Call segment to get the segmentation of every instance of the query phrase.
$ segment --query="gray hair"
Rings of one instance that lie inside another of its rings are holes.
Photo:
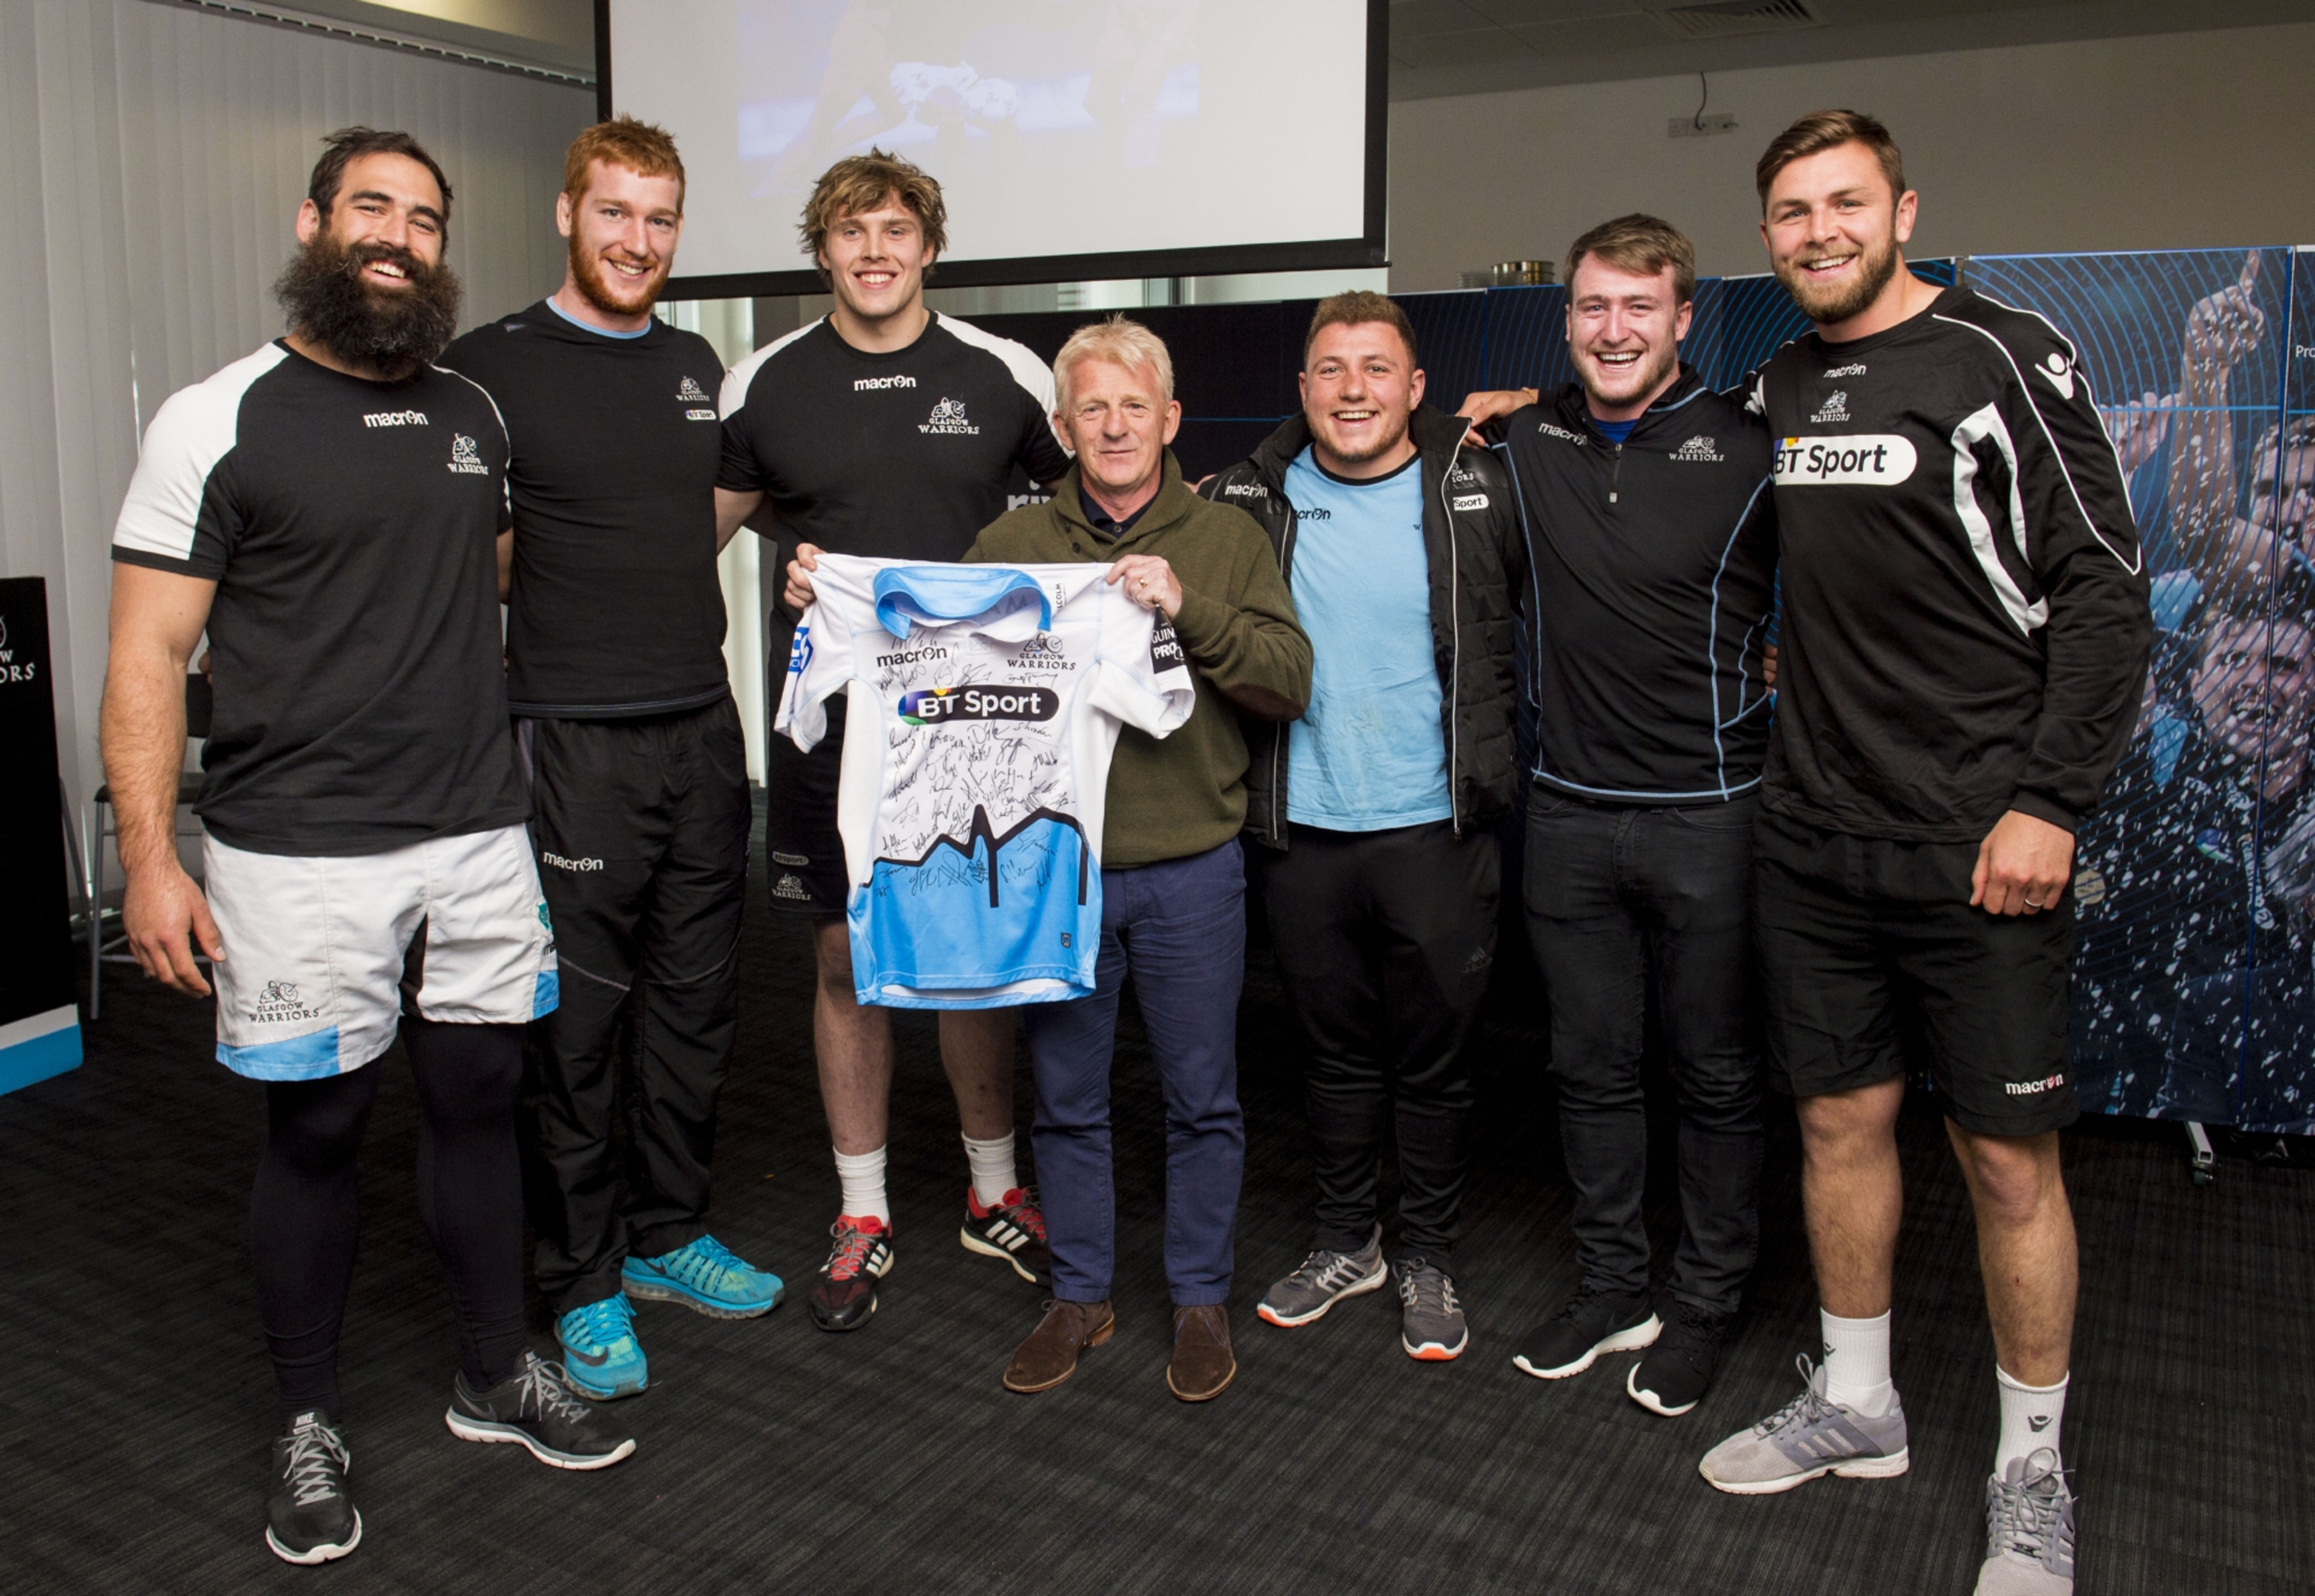
[[[1082,327],[1069,337],[1054,359],[1058,411],[1065,416],[1072,410],[1072,376],[1077,366],[1087,359],[1103,359],[1128,369],[1148,368],[1157,376],[1161,405],[1174,397],[1174,370],[1165,341],[1147,327],[1117,314],[1103,320]]]

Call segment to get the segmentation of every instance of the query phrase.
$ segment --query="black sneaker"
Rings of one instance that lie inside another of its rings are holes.
[[[351,1503],[346,1482],[350,1453],[340,1432],[317,1410],[297,1414],[271,1448],[273,1483],[268,1496],[266,1545],[276,1556],[291,1564],[311,1565],[345,1556],[359,1544],[362,1530],[361,1518]]]
[[[1662,1328],[1645,1291],[1631,1294],[1610,1293],[1588,1281],[1582,1284],[1557,1317],[1530,1333],[1514,1359],[1515,1367],[1539,1379],[1566,1379],[1588,1370],[1601,1353],[1640,1349],[1654,1343]]]
[[[808,1294],[807,1304],[813,1323],[823,1331],[847,1332],[863,1325],[877,1308],[877,1282],[891,1271],[893,1262],[891,1228],[874,1216],[839,1216],[831,1229],[834,1239],[829,1255],[819,1272]]]
[[[1641,1361],[1631,1368],[1627,1381],[1627,1393],[1642,1405],[1663,1416],[1679,1416],[1690,1411],[1708,1388],[1715,1375],[1728,1318],[1692,1305],[1676,1301],[1672,1309],[1672,1321]]]
[[[634,1439],[617,1435],[603,1410],[575,1394],[562,1367],[527,1351],[520,1372],[480,1392],[473,1390],[460,1372],[455,1379],[452,1402],[444,1417],[450,1432],[463,1440],[486,1443],[512,1442],[525,1446],[538,1460],[554,1467],[582,1471],[605,1467],[623,1460],[636,1450]]]
[[[1005,1260],[1023,1280],[1042,1288],[1050,1286],[1051,1258],[1044,1221],[1033,1187],[1009,1189],[998,1203],[984,1206],[968,1185],[966,1215],[960,1235],[962,1246],[971,1252]]]

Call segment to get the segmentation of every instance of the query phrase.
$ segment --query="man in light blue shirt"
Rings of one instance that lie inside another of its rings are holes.
[[[1315,647],[1314,695],[1310,708],[1291,727],[1289,821],[1346,832],[1362,832],[1450,820],[1441,684],[1433,660],[1422,522],[1423,500],[1419,457],[1409,441],[1405,459],[1379,476],[1363,479],[1337,475],[1319,460],[1315,440],[1295,456],[1285,475],[1286,494],[1300,521],[1290,584]]]
[[[1307,1087],[1318,1190],[1317,1237],[1305,1263],[1269,1288],[1257,1314],[1286,1328],[1311,1324],[1344,1298],[1396,1284],[1404,1351],[1428,1361],[1459,1356],[1468,1336],[1449,1268],[1465,1175],[1472,1086],[1462,1052],[1492,968],[1500,867],[1493,827],[1513,794],[1512,627],[1526,555],[1507,473],[1486,450],[1464,451],[1459,421],[1421,407],[1423,379],[1406,315],[1381,295],[1356,292],[1321,302],[1306,342],[1302,407],[1249,460],[1218,475],[1202,492],[1249,510],[1270,532],[1315,654],[1313,694],[1302,718],[1251,744],[1248,826],[1284,986],[1310,1042]],[[1395,1129],[1402,1184],[1398,1252],[1386,1261],[1377,1188],[1386,1128]]]

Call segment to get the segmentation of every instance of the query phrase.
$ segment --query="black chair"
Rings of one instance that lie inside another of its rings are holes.
[[[109,784],[99,785],[90,804],[84,846],[80,849],[90,958],[89,1018],[93,1023],[101,1013],[101,970],[105,962],[135,964],[125,931],[105,932],[106,917],[109,912],[118,925],[119,910],[105,910],[102,901],[104,841],[109,837],[118,838]],[[213,714],[213,690],[208,677],[193,672],[185,678],[185,717],[189,741],[198,742],[208,737]],[[203,782],[200,770],[190,770],[180,773],[176,798],[177,836],[201,834],[197,819],[189,829],[184,821]],[[196,948],[196,960],[206,968],[209,962]]]

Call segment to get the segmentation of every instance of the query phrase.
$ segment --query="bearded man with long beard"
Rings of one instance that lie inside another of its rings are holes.
[[[452,194],[439,167],[408,134],[351,128],[330,136],[297,217],[300,253],[276,285],[291,332],[165,402],[151,424],[115,531],[111,650],[101,730],[127,882],[123,923],[140,966],[174,990],[217,998],[217,1060],[265,1086],[267,1130],[251,1207],[251,1248],[283,1430],[273,1444],[265,1542],[282,1559],[307,1565],[346,1556],[363,1533],[350,1493],[336,1359],[357,1238],[355,1160],[390,1047],[403,1042],[420,1100],[419,1202],[451,1284],[460,1356],[445,1423],[461,1440],[518,1443],[560,1469],[599,1469],[634,1451],[528,1344],[522,1281],[523,1200],[515,1122],[525,1024],[555,1006],[557,956],[524,825],[528,811],[507,719],[492,548],[506,524],[507,440],[487,394],[430,363],[456,327],[459,284],[442,262]],[[186,666],[206,628],[216,696],[198,809],[206,825],[201,884],[179,864],[173,821],[184,749]]]
[[[565,283],[548,299],[467,333],[444,358],[492,395],[508,426],[513,528],[498,539],[501,591],[508,599],[508,693],[532,781],[532,833],[567,976],[560,1006],[532,1027],[528,1123],[537,1273],[575,1388],[598,1401],[643,1391],[649,1377],[631,1302],[672,1301],[714,1318],[754,1318],[781,1300],[784,1283],[723,1248],[706,1225],[717,1102],[737,1026],[737,958],[750,821],[743,740],[721,649],[727,622],[715,567],[721,361],[706,341],[653,318],[682,231],[685,175],[674,141],[661,129],[623,116],[585,129],[569,148],[556,220],[570,246]],[[613,1130],[624,1100],[634,1106],[623,1155]]]
[[[2074,1589],[2074,1500],[2060,1446],[2079,1266],[2056,1132],[2077,1116],[2067,1046],[2075,829],[2094,808],[2137,720],[2151,634],[2147,581],[2121,469],[2072,344],[2042,317],[1914,276],[1904,262],[1919,206],[1888,130],[1868,116],[1836,110],[1805,116],[1773,140],[1755,170],[1770,264],[1814,328],[1779,349],[1749,384],[1751,403],[1769,422],[1780,547],[1782,674],[1755,840],[1757,920],[1770,1082],[1795,1098],[1803,1146],[1803,1199],[1821,1300],[1823,1361],[1794,1399],[1702,1459],[1707,1481],[1736,1494],[1778,1494],[1824,1475],[1890,1478],[1909,1467],[1906,1419],[1894,1383],[1890,1314],[1903,1193],[1895,1130],[1910,1061],[1924,1065],[1973,1202],[1995,1351],[2000,1416],[1980,1596],[2056,1596]]]

